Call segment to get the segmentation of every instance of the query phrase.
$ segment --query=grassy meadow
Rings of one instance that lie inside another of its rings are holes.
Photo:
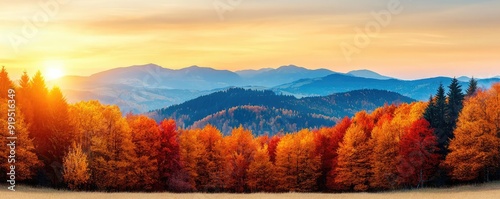
[[[36,188],[24,186],[19,186],[16,192],[8,191],[5,186],[0,186],[0,192],[1,198],[16,199],[29,199],[33,198],[42,199],[110,199],[114,198],[123,199],[190,199],[244,199],[242,198],[255,199],[269,198],[276,199],[299,199],[303,198],[326,199],[328,198],[339,199],[398,199],[402,198],[409,199],[470,199],[474,198],[487,199],[496,199],[500,197],[500,182],[486,184],[461,186],[449,188],[431,188],[416,190],[397,191],[380,193],[355,193],[333,194],[303,193],[293,193],[271,194],[266,193],[248,194],[205,194],[199,193],[185,194],[163,193],[113,193],[91,192],[78,192],[64,191],[42,188]]]

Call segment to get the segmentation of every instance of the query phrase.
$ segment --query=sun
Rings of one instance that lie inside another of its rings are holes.
[[[44,74],[47,80],[53,80],[58,79],[65,75],[64,70],[64,63],[61,61],[54,61],[50,60],[52,61],[45,61],[44,64],[45,69]]]

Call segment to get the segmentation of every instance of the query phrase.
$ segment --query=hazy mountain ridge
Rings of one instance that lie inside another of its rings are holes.
[[[351,71],[345,74],[350,75],[357,77],[369,78],[374,79],[384,80],[391,79],[395,79],[395,78],[382,75],[373,71],[368,70],[365,69],[361,70],[357,70]]]
[[[414,80],[401,80],[381,75],[375,72],[367,70],[357,70],[344,74],[325,69],[312,70],[294,65],[283,66],[275,69],[267,68],[256,70],[245,70],[233,72],[226,70],[221,70],[205,67],[193,66],[176,70],[166,68],[153,64],[117,68],[101,72],[87,77],[77,76],[67,76],[49,83],[49,85],[58,85],[65,92],[69,102],[77,102],[83,100],[96,99],[108,104],[118,104],[124,112],[140,113],[181,103],[200,96],[233,87],[239,87],[263,90],[270,89],[278,93],[297,96],[297,97],[322,96],[340,92],[344,92],[361,89],[377,89],[394,91],[418,100],[427,100],[430,95],[434,93],[440,82],[447,85],[451,79],[443,77]],[[500,81],[500,79],[483,79],[479,81],[480,86],[488,87],[494,82]],[[467,81],[467,77],[461,77],[460,80]],[[466,86],[465,81],[461,85]]]
[[[226,90],[217,92],[194,99],[181,104],[172,106],[148,113],[158,121],[168,118],[174,118],[181,127],[202,126],[209,123],[226,130],[230,127],[234,127],[240,124],[253,129],[257,135],[267,132],[278,132],[276,131],[271,131],[267,128],[271,126],[272,121],[280,121],[280,126],[286,132],[292,132],[296,128],[311,128],[325,126],[331,126],[335,120],[347,116],[352,116],[357,112],[363,110],[371,111],[380,106],[387,104],[411,102],[414,100],[393,92],[378,90],[359,90],[335,94],[323,97],[310,97],[299,99],[292,96],[278,95],[271,91],[267,90],[261,91],[238,88],[233,88]],[[242,114],[239,117],[228,113],[232,108],[246,114]],[[277,114],[275,110],[284,110],[294,114],[285,116]],[[257,107],[261,110],[266,110],[258,113],[241,107],[249,107]],[[247,114],[247,117],[241,116]],[[256,124],[263,124],[262,126]]]
[[[366,89],[377,89],[390,91],[399,93],[417,100],[428,100],[429,96],[435,93],[440,83],[446,86],[451,82],[452,78],[446,77],[438,77],[416,80],[408,80],[388,79],[384,80],[349,76],[340,74],[333,74],[325,77],[310,79],[304,79],[272,88],[275,92],[282,93],[293,94],[299,96],[323,96],[333,93],[346,92],[351,90]],[[477,84],[481,87],[488,88],[495,82],[499,82],[500,79],[493,78],[491,79],[479,79]],[[468,82],[459,82],[464,90],[468,87]]]

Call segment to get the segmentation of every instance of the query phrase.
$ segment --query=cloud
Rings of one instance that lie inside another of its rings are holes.
[[[112,67],[154,62],[168,67],[179,68],[195,64],[224,69],[233,69],[272,67],[292,63],[313,68],[328,67],[341,70],[368,68],[390,74],[391,66],[395,72],[418,66],[418,69],[440,66],[447,69],[453,65],[463,67],[470,64],[480,64],[484,66],[499,65],[494,53],[500,48],[500,14],[497,10],[500,2],[491,0],[446,0],[436,1],[424,0],[418,1],[400,0],[405,11],[393,17],[391,24],[374,37],[371,44],[353,59],[353,63],[346,63],[339,46],[339,42],[351,42],[356,34],[353,28],[362,27],[369,21],[374,20],[371,12],[386,9],[387,1],[314,0],[310,1],[294,0],[243,0],[224,14],[224,20],[220,20],[213,5],[217,0],[192,0],[176,1],[154,0],[147,1],[125,0],[88,0],[84,1],[73,1],[61,8],[60,13],[47,26],[40,29],[39,35],[23,48],[19,54],[13,53],[5,39],[1,40],[2,61],[18,68],[34,67],[47,58],[65,59],[75,74],[95,72]],[[30,16],[39,9],[34,1],[22,0],[0,6],[1,32],[19,31],[22,25],[22,17]],[[406,76],[418,75],[424,72],[413,71]],[[486,66],[477,71],[487,74]]]

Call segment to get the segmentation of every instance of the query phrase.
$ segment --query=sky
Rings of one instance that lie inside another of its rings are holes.
[[[153,63],[169,68],[176,69],[196,65],[235,71],[245,69],[276,68],[283,65],[293,64],[313,69],[324,68],[339,72],[361,69],[368,69],[387,75],[404,79],[414,79],[435,76],[471,76],[483,78],[500,75],[500,16],[498,0],[444,0],[438,1],[422,0],[418,1],[406,0],[243,0],[93,0],[22,0],[14,1],[0,0],[0,65],[5,66],[15,79],[24,71],[33,74],[38,69],[50,76],[73,75],[87,75],[113,68],[141,64]]]

